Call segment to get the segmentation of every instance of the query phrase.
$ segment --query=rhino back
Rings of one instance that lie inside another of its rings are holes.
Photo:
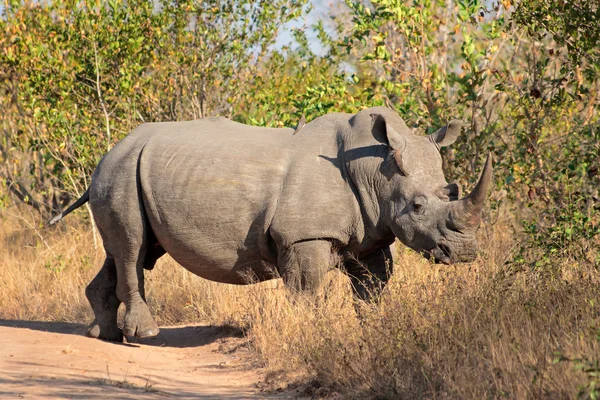
[[[185,122],[144,124],[116,145],[97,168],[93,185],[102,206],[119,207],[120,202],[143,202],[144,211],[159,242],[174,259],[194,273],[207,279],[230,283],[247,283],[245,274],[250,273],[260,280],[272,278],[279,250],[297,241],[316,239],[330,239],[343,246],[349,241],[360,218],[359,207],[344,175],[340,154],[339,123],[347,124],[348,116],[327,116],[311,122],[298,135],[292,136],[293,130],[252,127],[217,118]]]

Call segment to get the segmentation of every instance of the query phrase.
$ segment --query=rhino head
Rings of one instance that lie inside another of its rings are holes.
[[[440,263],[468,262],[475,258],[478,247],[475,235],[480,222],[483,204],[492,179],[492,162],[489,154],[479,181],[468,195],[460,199],[460,187],[455,183],[448,184],[443,174],[440,148],[452,144],[460,134],[463,122],[455,120],[436,132],[426,136],[416,135],[406,127],[403,121],[398,121],[380,114],[371,114],[373,130],[385,135],[389,146],[387,155],[382,167],[386,182],[381,192],[385,194],[380,200],[380,206],[383,217],[396,237],[407,246]]]

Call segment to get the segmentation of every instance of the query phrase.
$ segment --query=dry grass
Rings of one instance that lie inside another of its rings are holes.
[[[314,299],[292,298],[277,281],[243,287],[211,283],[194,276],[166,257],[147,275],[148,295],[152,311],[160,324],[199,322],[236,325],[244,329],[251,343],[272,371],[305,371],[305,376],[325,387],[358,397],[399,398],[572,398],[590,381],[572,362],[553,362],[557,351],[568,357],[600,358],[600,345],[596,339],[600,326],[600,275],[598,271],[574,261],[557,260],[559,275],[550,277],[531,271],[513,271],[504,264],[514,244],[506,229],[497,228],[490,233],[486,258],[470,265],[433,266],[414,253],[400,248],[393,278],[377,306],[362,305],[357,317],[347,278],[338,272],[332,272],[322,292]],[[13,219],[5,219],[0,230],[3,246],[0,257],[0,318],[10,319],[90,322],[91,314],[84,295],[84,288],[102,263],[102,252],[94,249],[89,229],[72,218],[55,230],[39,232],[48,245],[29,227],[23,228]]]

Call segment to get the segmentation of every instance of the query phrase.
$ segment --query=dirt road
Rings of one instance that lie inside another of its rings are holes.
[[[263,371],[252,364],[238,332],[207,326],[162,327],[158,337],[125,344],[110,343],[84,337],[85,325],[75,324],[0,320],[0,398],[55,398],[104,399],[108,398],[131,399],[183,398],[206,399],[234,399],[273,398],[259,392],[255,384],[262,379]],[[279,394],[275,398],[292,398],[292,395]]]

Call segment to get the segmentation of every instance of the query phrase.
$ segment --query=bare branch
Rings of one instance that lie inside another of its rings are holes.
[[[20,183],[9,178],[6,178],[6,183],[9,190],[12,193],[21,201],[25,204],[29,205],[39,212],[47,211],[45,206],[34,199],[27,189]]]
[[[94,55],[95,61],[96,83],[96,88],[99,100],[100,101],[105,119],[106,132],[107,140],[107,152],[111,147],[111,138],[110,123],[109,114],[106,107],[103,97],[101,87],[100,75],[97,45],[95,41],[93,41]]]

